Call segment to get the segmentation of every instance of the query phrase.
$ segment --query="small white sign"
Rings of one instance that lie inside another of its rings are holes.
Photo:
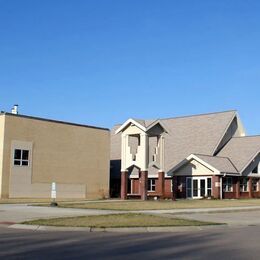
[[[52,191],[56,191],[56,183],[54,182],[52,182]]]
[[[220,187],[220,182],[215,182],[215,187]]]
[[[52,199],[56,199],[56,191],[51,191],[51,197]]]
[[[56,199],[56,183],[54,182],[52,182],[51,189],[51,197],[52,199]]]

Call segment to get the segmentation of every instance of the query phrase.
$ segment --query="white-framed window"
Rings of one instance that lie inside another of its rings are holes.
[[[252,190],[255,192],[259,191],[259,179],[257,178],[253,178],[252,181]]]
[[[148,192],[155,192],[156,188],[156,184],[155,179],[148,179]]]
[[[207,178],[207,197],[211,197],[212,195],[212,181],[211,177],[209,178]]]
[[[29,166],[29,150],[17,149],[15,149],[14,152],[14,161],[13,161],[15,166]]]
[[[248,190],[248,178],[244,178],[240,179],[240,192],[247,192]]]
[[[224,180],[223,187],[223,191],[226,192],[233,192],[233,184],[232,177],[226,177]]]

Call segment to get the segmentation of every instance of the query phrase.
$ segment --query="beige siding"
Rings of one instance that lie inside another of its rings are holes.
[[[4,157],[3,184],[3,197],[11,196],[16,197],[50,197],[50,182],[56,182],[58,191],[57,197],[80,197],[95,198],[108,196],[109,190],[109,131],[98,129],[71,125],[39,120],[20,117],[10,115],[6,115],[6,125]],[[31,156],[32,160],[29,167],[13,167],[13,153],[14,147],[19,146],[19,142],[31,149]]]
[[[213,173],[210,169],[201,164],[197,161],[195,160],[191,160],[193,161],[189,162],[182,167],[174,173],[174,175],[181,176],[197,176],[212,175]]]
[[[1,199],[2,183],[2,179],[3,163],[3,158],[4,142],[4,126],[5,118],[2,114],[2,116],[0,116],[0,197]]]

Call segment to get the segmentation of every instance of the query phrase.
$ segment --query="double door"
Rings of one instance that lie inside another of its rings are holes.
[[[186,197],[189,198],[197,199],[209,196],[211,196],[211,178],[203,177],[187,177],[186,182]]]

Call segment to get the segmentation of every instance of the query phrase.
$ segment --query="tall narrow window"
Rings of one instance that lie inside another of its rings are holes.
[[[224,180],[223,187],[223,191],[226,192],[232,192],[233,190],[233,184],[232,177],[226,177]]]
[[[259,179],[257,178],[253,178],[252,181],[252,188],[254,192],[260,191],[259,190],[259,186],[258,182],[259,184]]]
[[[15,149],[14,152],[14,165],[17,166],[28,166],[29,164],[29,150]]]
[[[155,192],[156,188],[156,186],[155,179],[148,179],[148,191],[151,192]]]
[[[243,192],[247,192],[248,190],[248,178],[243,178],[241,179],[240,180],[240,191]]]
[[[211,197],[212,193],[212,185],[211,178],[207,178],[207,196],[210,197]]]

